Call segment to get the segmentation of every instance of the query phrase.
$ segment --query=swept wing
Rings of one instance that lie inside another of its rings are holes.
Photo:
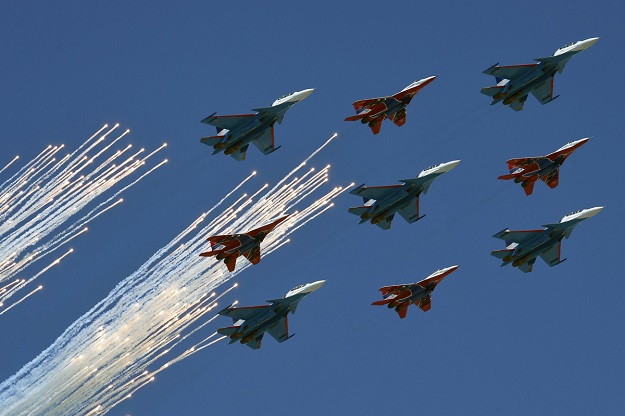
[[[560,256],[561,250],[561,243],[557,243],[559,244],[553,246],[540,254],[540,257],[551,267],[555,266],[561,262]]]
[[[554,170],[550,174],[542,176],[541,179],[552,189],[558,186],[559,180],[559,170]]]
[[[392,214],[390,215],[384,219],[375,224],[377,225],[377,226],[384,230],[387,230],[391,228],[391,224],[394,217],[394,214]]]
[[[230,307],[223,310],[219,312],[219,315],[230,317],[233,319],[233,323],[239,320],[248,320],[252,319],[257,316],[272,305],[261,305],[259,306],[237,307]]]
[[[288,329],[288,317],[285,316],[275,324],[267,329],[267,331],[275,340],[279,342],[283,342],[289,338]]]
[[[506,66],[493,65],[493,66],[483,71],[484,74],[491,75],[501,79],[506,79],[510,80],[523,75],[528,72],[533,70],[538,64],[536,62],[531,64],[525,64]]]
[[[393,193],[403,185],[391,185],[387,186],[371,186],[373,187],[360,186],[349,193],[363,197],[366,201],[371,199],[376,200],[380,200]]]
[[[542,83],[533,90],[532,89],[532,93],[537,100],[542,104],[545,104],[558,97],[553,97],[553,92],[554,78],[553,76]]]
[[[525,230],[511,231],[506,229],[492,236],[501,239],[505,241],[507,245],[514,243],[522,244],[530,240],[543,233],[548,232],[548,230],[540,229],[542,230]]]
[[[274,134],[274,127],[272,126],[271,128],[266,130],[262,135],[252,141],[252,142],[262,153],[266,155],[278,149],[281,146],[275,147]]]
[[[423,217],[419,217],[419,198],[416,198],[408,204],[399,209],[398,212],[408,223],[412,223],[422,218]]]
[[[254,339],[244,344],[251,348],[255,350],[261,348],[262,339],[264,335],[264,332]]]
[[[261,259],[261,251],[259,246],[257,246],[253,248],[244,253],[243,252],[243,256],[247,258],[251,263],[255,265],[259,263]]]
[[[257,114],[238,114],[236,115],[232,115],[218,116],[212,115],[202,120],[203,123],[215,126],[219,129],[225,129],[232,130],[241,125],[249,122],[251,117],[257,116]]]

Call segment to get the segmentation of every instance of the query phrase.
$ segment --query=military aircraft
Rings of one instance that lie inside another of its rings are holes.
[[[378,134],[380,130],[382,121],[387,117],[398,126],[402,126],[406,120],[406,108],[414,96],[424,87],[434,80],[437,76],[430,76],[430,77],[415,81],[396,94],[392,96],[360,100],[352,103],[358,115],[345,118],[345,121],[353,121],[360,120],[362,124],[368,124],[372,130],[374,135]]]
[[[603,206],[579,210],[565,216],[559,223],[544,225],[545,229],[539,230],[528,230],[512,231],[506,228],[492,236],[504,240],[507,246],[505,250],[494,250],[490,254],[502,260],[501,268],[509,263],[526,273],[531,272],[538,255],[551,267],[561,263],[567,259],[560,259],[561,251],[561,242],[565,237],[569,238],[572,231],[580,222],[595,215],[601,211]]]
[[[388,308],[394,308],[401,319],[405,318],[407,313],[408,308],[411,304],[415,304],[425,312],[431,309],[431,295],[437,285],[448,275],[457,269],[460,266],[457,265],[438,270],[433,273],[425,279],[417,283],[386,286],[379,289],[382,293],[384,299],[372,303],[372,305],[387,305]]]
[[[552,189],[558,186],[559,178],[559,171],[560,167],[569,156],[579,147],[588,141],[589,137],[580,140],[569,142],[554,152],[544,156],[535,157],[517,158],[511,159],[507,161],[510,173],[506,175],[499,176],[498,179],[503,180],[507,180],[514,179],[514,183],[521,183],[527,196],[531,195],[535,184],[538,179],[542,180]]]
[[[274,228],[288,217],[288,215],[280,218],[266,225],[250,231],[246,233],[227,235],[212,236],[207,239],[211,244],[211,251],[201,253],[200,256],[207,257],[215,256],[218,261],[223,260],[230,272],[234,271],[237,258],[242,255],[255,265],[259,263],[261,259],[261,254],[260,245],[264,239]]]
[[[414,223],[425,216],[419,216],[419,197],[421,193],[426,194],[432,182],[439,176],[457,166],[461,160],[455,160],[426,168],[415,178],[400,180],[401,185],[395,185],[368,187],[363,184],[349,193],[363,197],[364,206],[348,208],[348,212],[361,217],[360,224],[368,221],[385,230],[389,230],[396,211],[409,223]]]
[[[295,313],[300,301],[306,296],[324,285],[325,279],[311,283],[300,285],[288,291],[284,298],[269,300],[269,305],[245,307],[236,307],[230,306],[217,313],[221,315],[231,317],[233,321],[233,326],[218,329],[217,333],[230,337],[230,344],[239,341],[253,349],[259,349],[265,332],[267,332],[277,341],[281,343],[292,337],[288,332],[288,312]]]
[[[244,114],[219,116],[214,113],[202,120],[202,122],[216,127],[218,135],[202,138],[201,142],[214,148],[213,156],[221,151],[239,161],[245,160],[248,147],[251,142],[265,155],[273,152],[281,146],[275,147],[274,140],[274,125],[277,121],[280,125],[286,112],[290,107],[308,97],[315,89],[307,89],[285,95],[279,98],[269,107],[253,109],[257,113],[251,114]]]
[[[545,104],[559,97],[553,95],[553,85],[556,72],[561,73],[570,59],[575,55],[596,43],[599,37],[571,43],[556,50],[553,56],[535,59],[537,63],[506,66],[500,66],[496,64],[485,70],[484,74],[495,76],[497,85],[481,89],[482,93],[493,98],[492,105],[503,101],[503,105],[509,105],[514,111],[521,111],[529,93],[532,93],[541,104]]]

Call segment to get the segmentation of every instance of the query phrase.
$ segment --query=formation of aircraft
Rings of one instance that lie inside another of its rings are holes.
[[[556,73],[562,73],[567,63],[573,56],[595,44],[600,38],[596,37],[574,42],[556,50],[553,56],[535,59],[536,63],[506,66],[500,66],[496,64],[485,70],[484,74],[495,76],[497,85],[481,89],[482,93],[493,98],[492,105],[503,101],[503,105],[509,105],[514,111],[521,111],[530,92],[543,105],[559,97],[553,95],[554,77]]]
[[[497,85],[482,89],[482,93],[493,98],[491,105],[501,102],[517,111],[521,111],[530,92],[543,104],[553,101],[553,85],[555,73],[561,73],[571,57],[595,44],[599,38],[591,38],[564,46],[549,57],[536,59],[537,63],[511,66],[494,65],[483,72],[496,77]],[[285,113],[293,105],[309,96],[314,89],[307,89],[280,97],[269,107],[256,109],[254,114],[219,116],[213,114],[201,121],[217,127],[217,135],[201,139],[202,143],[212,146],[215,154],[222,151],[238,160],[244,160],[250,142],[266,155],[278,149],[274,142],[274,124],[282,122]],[[351,208],[347,211],[360,217],[360,223],[370,222],[385,230],[389,230],[395,214],[399,213],[409,224],[423,218],[419,211],[419,198],[437,177],[457,166],[461,160],[453,160],[423,169],[416,178],[400,180],[401,184],[385,186],[359,186],[349,193],[363,198],[364,205]],[[218,333],[229,337],[231,344],[237,341],[259,350],[265,331],[280,343],[290,338],[288,327],[288,313],[294,313],[301,299],[321,287],[325,280],[299,285],[287,293],[284,298],[270,300],[268,305],[244,307],[229,306],[218,313],[233,319],[233,325],[218,329]],[[561,263],[561,243],[580,222],[597,214],[604,207],[595,207],[578,211],[565,216],[559,223],[544,225],[545,229],[512,231],[507,228],[493,236],[506,241],[506,249],[492,251],[491,255],[502,260],[501,267],[510,264],[526,273],[531,272],[537,257],[541,257],[550,267]],[[552,153],[545,156],[508,159],[509,174],[498,176],[502,180],[513,180],[521,185],[527,195],[531,195],[536,181],[541,180],[554,189],[559,183],[559,168],[574,151],[590,139],[586,138],[568,143]],[[375,136],[380,132],[382,121],[388,118],[400,127],[406,122],[406,108],[417,93],[437,77],[431,76],[412,83],[395,95],[356,101],[353,105],[357,114],[346,118],[345,121],[358,121],[369,125]],[[284,216],[268,224],[246,233],[208,237],[212,250],[199,254],[206,257],[215,256],[218,261],[223,260],[230,272],[235,270],[237,258],[242,255],[255,265],[260,261],[260,247],[264,237],[289,216]],[[412,303],[426,312],[431,309],[431,295],[438,284],[460,266],[456,265],[438,270],[419,282],[380,287],[383,298],[372,303],[377,306],[385,305],[396,310],[401,319],[406,317],[408,308]]]
[[[237,258],[242,255],[255,265],[259,263],[261,259],[261,251],[260,246],[265,237],[279,224],[288,218],[288,214],[268,224],[245,233],[226,235],[212,236],[207,239],[211,244],[211,251],[201,253],[200,256],[207,257],[215,256],[218,261],[223,260],[230,272],[234,271]]]
[[[292,106],[306,98],[312,93],[315,89],[306,89],[285,95],[275,100],[271,106],[253,109],[257,113],[220,116],[214,113],[202,120],[202,122],[216,127],[217,135],[203,138],[199,141],[214,148],[213,156],[221,151],[239,161],[246,160],[246,153],[250,143],[254,144],[266,156],[281,147],[275,147],[274,134],[274,127],[275,123],[281,124],[285,114]]]
[[[492,236],[506,241],[506,249],[492,251],[491,255],[502,260],[501,267],[510,264],[526,273],[531,272],[537,257],[540,257],[551,267],[561,263],[567,259],[561,259],[561,241],[565,238],[569,238],[572,231],[579,223],[599,213],[604,207],[596,207],[573,212],[563,217],[559,223],[544,225],[545,229],[512,231],[506,228]]]
[[[412,83],[399,92],[391,96],[359,100],[353,103],[354,108],[358,114],[346,118],[345,121],[355,121],[360,120],[362,124],[368,124],[375,136],[380,132],[382,121],[387,118],[398,126],[402,126],[406,120],[406,108],[410,103],[413,97],[424,87],[434,80],[437,76],[431,76]]]
[[[364,202],[363,206],[349,208],[349,212],[361,218],[360,224],[369,221],[384,230],[390,229],[395,213],[399,213],[409,224],[415,222],[424,217],[419,215],[419,195],[427,192],[431,184],[436,178],[457,166],[461,160],[454,160],[426,168],[415,178],[400,180],[403,184],[395,185],[367,187],[363,184],[351,191],[350,194],[363,197]]]
[[[507,161],[510,173],[506,175],[499,176],[498,179],[505,180],[514,179],[514,183],[521,183],[527,196],[532,194],[535,183],[539,179],[545,182],[551,188],[557,187],[559,182],[559,171],[560,167],[569,156],[578,148],[588,141],[589,137],[580,140],[569,142],[554,152],[545,156],[518,158],[511,159]]]
[[[259,349],[265,332],[269,333],[279,344],[291,338],[294,334],[289,335],[288,324],[288,313],[295,313],[300,301],[306,296],[320,288],[326,281],[323,280],[300,285],[287,292],[284,298],[268,300],[269,304],[260,306],[238,307],[228,306],[217,314],[232,318],[233,326],[219,328],[217,332],[230,338],[230,344],[238,341],[253,349]]]
[[[408,308],[411,304],[415,304],[425,312],[429,311],[431,307],[431,294],[439,283],[448,275],[457,269],[460,266],[457,265],[445,268],[436,271],[426,278],[416,283],[387,286],[381,287],[380,290],[384,299],[372,302],[372,304],[377,306],[386,305],[389,309],[394,308],[401,319],[405,318],[407,313]]]

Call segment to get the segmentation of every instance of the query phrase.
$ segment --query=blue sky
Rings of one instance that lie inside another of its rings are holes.
[[[125,194],[125,203],[97,220],[73,245],[75,252],[41,279],[46,289],[0,318],[0,381],[8,378],[53,342],[71,324],[254,169],[260,174],[250,191],[265,182],[274,184],[336,131],[341,135],[311,162],[318,167],[331,163],[330,184],[390,185],[436,163],[461,158],[460,166],[438,179],[420,202],[424,219],[410,226],[398,218],[389,232],[362,224],[346,211],[361,199],[344,193],[330,211],[296,233],[289,244],[236,278],[240,285],[223,303],[257,304],[279,296],[301,283],[327,278],[328,284],[302,302],[289,324],[296,337],[280,345],[268,337],[259,351],[221,342],[159,374],[156,381],[110,412],[117,415],[221,414],[225,412],[265,414],[367,414],[418,409],[427,414],[616,414],[625,407],[622,320],[625,314],[621,298],[625,288],[620,265],[623,201],[619,173],[623,126],[623,4],[616,2],[527,2],[510,6],[488,2],[418,4],[409,2],[390,5],[370,2],[258,3],[188,2],[181,4],[110,2],[14,3],[0,15],[3,68],[0,84],[2,140],[0,165],[18,154],[27,161],[50,143],[76,147],[103,124],[118,122],[131,129],[132,144],[154,148],[166,140],[168,164]],[[315,87],[313,95],[291,109],[275,132],[280,151],[265,157],[252,148],[245,163],[215,155],[198,140],[214,131],[199,121],[209,114],[243,113],[268,104],[284,93]],[[528,63],[570,42],[600,35],[599,43],[573,58],[554,85],[560,99],[543,107],[531,96],[520,114],[490,101],[478,91],[494,81],[480,72],[493,64]],[[499,264],[489,251],[505,247],[491,235],[504,228],[529,229],[557,221],[573,210],[605,205],[602,213],[578,226],[562,248],[566,262],[551,269],[539,260],[530,275]],[[497,180],[508,158],[546,154],[582,137],[593,137],[566,161],[556,190],[537,183],[533,196],[527,198],[517,184]],[[438,74],[438,78],[414,98],[402,129],[386,121],[377,137],[361,124],[343,122],[355,100],[395,93],[414,80]],[[421,280],[436,269],[456,264],[461,267],[438,286],[427,315],[413,306],[404,321],[388,310],[370,306],[380,286]],[[216,320],[210,331],[230,322],[225,318]]]

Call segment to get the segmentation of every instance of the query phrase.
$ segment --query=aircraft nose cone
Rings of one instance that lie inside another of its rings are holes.
[[[595,207],[593,208],[587,209],[582,215],[580,218],[589,218],[599,213],[604,207]]]
[[[313,90],[315,89],[305,89],[294,94],[293,100],[300,101],[306,98],[315,91]]]
[[[442,172],[447,172],[451,170],[457,166],[460,162],[460,160],[455,160],[448,162],[441,165],[440,170]]]
[[[308,291],[311,292],[318,290],[326,281],[327,280],[321,280],[309,284]]]
[[[436,80],[437,75],[433,76],[431,76],[423,79],[421,80],[421,84],[425,84],[426,85],[433,81],[435,78]]]
[[[584,50],[595,44],[599,39],[599,37],[593,37],[595,38],[590,38],[580,42],[580,49],[583,50]]]

